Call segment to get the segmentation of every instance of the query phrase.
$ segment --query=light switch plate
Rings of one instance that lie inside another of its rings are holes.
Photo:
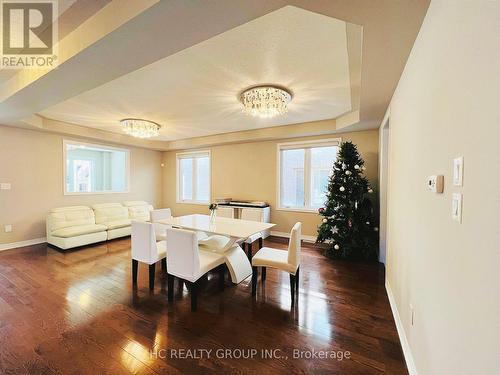
[[[10,190],[11,188],[11,184],[9,183],[0,183],[0,190]]]
[[[458,193],[454,193],[452,196],[452,216],[453,220],[458,222],[461,223],[462,221],[462,194]]]
[[[462,157],[458,157],[453,160],[453,185],[456,186],[463,186],[463,170],[464,158]]]
[[[13,232],[12,231],[12,225],[8,224],[6,224],[5,226],[4,224],[4,229],[5,233]]]

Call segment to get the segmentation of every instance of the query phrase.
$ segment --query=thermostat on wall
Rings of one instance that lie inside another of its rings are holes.
[[[428,178],[428,188],[433,192],[437,193],[441,193],[443,192],[444,180],[444,176],[442,175],[433,175]]]

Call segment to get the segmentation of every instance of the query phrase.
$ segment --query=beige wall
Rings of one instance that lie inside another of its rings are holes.
[[[88,205],[104,202],[118,202],[135,199],[146,200],[158,207],[172,207],[174,215],[208,212],[206,205],[177,204],[175,184],[175,151],[163,153],[163,172],[161,167],[162,153],[139,148],[128,147],[131,151],[131,186],[130,193],[67,196],[63,195],[62,142],[64,136],[55,134],[0,126],[0,182],[11,182],[12,190],[0,190],[0,243],[9,243],[45,237],[45,216],[49,209],[54,207],[74,205]],[[209,147],[212,151],[212,198],[226,196],[242,199],[264,200],[270,203],[272,208],[272,221],[278,225],[273,230],[287,232],[296,221],[303,221],[303,235],[315,236],[319,218],[315,213],[290,212],[276,210],[276,144],[287,140],[278,140]],[[351,140],[357,144],[366,162],[368,177],[376,187],[377,180],[378,132],[375,130],[318,137],[296,138],[291,141],[313,139],[342,137],[343,140]],[[6,224],[13,224],[12,233],[5,233],[2,226]]]
[[[378,136],[378,130],[376,130],[317,137],[301,138],[234,144],[210,147],[212,166],[212,199],[220,197],[230,197],[234,199],[263,200],[271,204],[271,221],[277,224],[273,231],[288,232],[296,221],[303,222],[303,235],[316,236],[316,229],[320,219],[316,213],[310,213],[281,211],[276,209],[276,186],[277,168],[276,163],[277,143],[312,139],[340,137],[344,140],[350,140],[357,144],[362,155],[366,162],[368,178],[376,185],[377,178]],[[176,153],[181,151],[164,152],[163,159],[164,164],[163,183],[163,206],[172,208],[174,216],[195,213],[208,213],[207,205],[176,204]]]
[[[131,152],[130,159],[131,164],[130,173],[131,186],[130,193],[63,196],[63,136],[47,133],[0,126],[0,182],[9,182],[13,185],[11,190],[0,190],[0,243],[9,243],[37,238],[45,237],[45,216],[50,208],[61,206],[80,205],[88,205],[105,202],[121,202],[127,200],[146,200],[157,206],[161,205],[161,152],[129,147]],[[13,224],[13,233],[4,233],[3,224]]]
[[[500,296],[500,154],[498,144],[500,137],[499,72],[500,50],[500,1],[435,0],[431,4],[421,30],[390,106],[389,213],[387,280],[393,293],[408,342],[419,374],[499,374]],[[464,155],[464,187],[452,187],[452,159]],[[451,221],[451,193],[463,193],[463,223]],[[444,174],[445,186],[443,195],[431,193],[426,187],[426,177],[435,174]],[[415,311],[413,327],[410,318],[410,303]]]

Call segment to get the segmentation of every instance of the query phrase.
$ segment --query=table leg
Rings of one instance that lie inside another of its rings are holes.
[[[226,263],[228,267],[231,277],[233,283],[237,284],[244,280],[252,274],[252,268],[247,256],[240,246],[235,246],[229,250],[225,253],[226,257]]]

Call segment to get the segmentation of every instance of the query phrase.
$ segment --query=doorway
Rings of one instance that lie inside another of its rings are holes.
[[[387,199],[388,195],[389,167],[389,154],[390,132],[390,110],[389,108],[379,129],[379,181],[380,187],[379,192],[380,212],[379,235],[379,262],[386,264],[387,252],[388,217],[388,208]]]

